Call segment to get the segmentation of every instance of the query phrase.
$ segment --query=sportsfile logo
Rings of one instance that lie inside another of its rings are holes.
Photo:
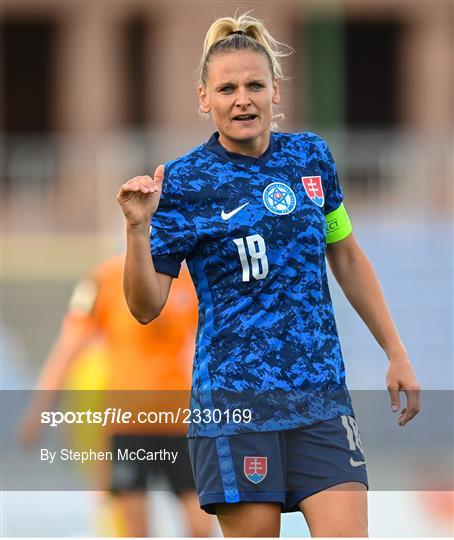
[[[99,411],[94,411],[90,409],[83,411],[42,411],[40,420],[42,424],[46,424],[53,428],[65,424],[98,424],[103,427],[114,424],[188,424],[232,423],[236,424],[252,422],[252,413],[251,409],[192,409],[179,407],[173,410],[157,410],[133,412],[119,408],[109,408]]]

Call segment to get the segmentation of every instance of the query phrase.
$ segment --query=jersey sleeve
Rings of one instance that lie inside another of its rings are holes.
[[[87,331],[97,326],[97,311],[96,307],[98,303],[99,289],[97,281],[92,277],[88,277],[80,280],[76,285],[70,299],[67,312],[63,320],[62,327],[66,333],[80,332],[82,328]]]
[[[344,195],[338,177],[337,168],[333,157],[327,143],[321,138],[320,151],[321,149],[320,166],[323,173],[323,181],[325,201],[324,207],[325,211],[326,227],[326,240],[327,244],[339,241],[347,237],[352,231],[352,226],[346,209],[343,203]]]
[[[196,243],[196,237],[193,218],[191,216],[187,200],[184,195],[184,190],[171,174],[164,174],[163,189],[158,209],[151,221],[150,234],[150,245],[154,267],[157,272],[164,273],[174,277],[178,277],[182,261],[192,252]]]
[[[81,280],[76,284],[68,305],[68,312],[84,316],[89,316],[93,311],[98,295],[98,287],[95,279],[90,277]]]

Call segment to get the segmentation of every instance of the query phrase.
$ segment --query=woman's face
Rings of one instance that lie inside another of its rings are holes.
[[[206,113],[211,112],[216,127],[220,134],[220,142],[229,151],[242,153],[247,152],[258,155],[265,151],[269,143],[270,126],[272,118],[272,105],[278,103],[280,98],[277,81],[273,81],[268,61],[263,54],[246,49],[217,55],[209,61],[206,86],[200,85],[198,89],[200,110]]]

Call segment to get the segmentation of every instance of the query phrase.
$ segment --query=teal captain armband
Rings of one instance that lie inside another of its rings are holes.
[[[352,226],[347,212],[342,202],[339,207],[325,216],[326,222],[326,243],[329,244],[339,241],[347,237],[352,231]]]

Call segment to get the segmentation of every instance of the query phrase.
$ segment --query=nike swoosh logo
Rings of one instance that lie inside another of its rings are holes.
[[[221,217],[223,220],[227,220],[229,219],[250,203],[248,202],[230,212],[226,213],[223,209],[221,213]]]
[[[350,465],[353,467],[357,467],[363,465],[365,465],[365,461],[357,461],[350,457]]]

